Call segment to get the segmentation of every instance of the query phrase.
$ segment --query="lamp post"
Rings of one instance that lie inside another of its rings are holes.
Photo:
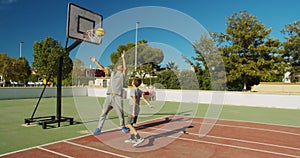
[[[20,57],[22,57],[22,44],[25,42],[21,41],[20,44]]]
[[[136,22],[136,30],[135,43],[135,72],[137,68],[137,42],[138,38],[137,40],[138,36],[138,26],[140,22]]]

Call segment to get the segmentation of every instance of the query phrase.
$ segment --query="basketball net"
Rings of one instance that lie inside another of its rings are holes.
[[[84,39],[85,39],[94,43],[100,43],[101,37],[102,36],[98,36],[95,32],[95,29],[90,29],[92,30],[87,30],[84,34]]]

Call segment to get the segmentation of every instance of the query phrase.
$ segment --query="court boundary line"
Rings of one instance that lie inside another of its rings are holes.
[[[232,128],[236,127],[239,128],[250,129],[264,131],[276,133],[287,134],[291,135],[300,136],[300,134],[291,132],[284,131],[278,130],[267,129],[254,127],[250,127],[235,125],[229,125],[216,123],[216,124],[213,125],[219,126],[230,127],[234,127]],[[209,123],[205,123],[197,122],[198,121],[192,123],[203,124],[211,124]]]
[[[250,127],[238,125],[231,125],[216,123],[215,124],[211,123],[204,123],[197,121],[193,122],[190,123],[202,124],[206,124],[219,126],[230,127],[234,127],[248,129],[252,129],[265,131],[277,133],[288,134],[298,136],[300,136],[300,134],[291,132],[284,131],[280,130],[276,130],[264,128]],[[275,126],[277,125],[269,124],[261,124],[264,125],[270,125]],[[245,122],[241,121],[241,123],[247,123],[249,122]],[[223,121],[231,121],[229,120],[220,120]],[[235,122],[240,122],[238,121],[232,121]],[[189,121],[184,121],[187,122],[191,122]],[[185,117],[184,115],[183,117]],[[201,117],[200,119],[202,119]],[[294,128],[293,126],[292,128]],[[300,130],[300,127],[299,128]]]
[[[76,146],[92,150],[108,154],[124,158],[131,158],[125,155],[118,154],[113,152],[111,152],[104,150],[99,149],[87,146],[72,142],[68,141],[63,141],[66,143]]]
[[[271,125],[278,126],[287,127],[300,128],[300,124],[299,126],[295,125],[285,125],[273,123],[262,122],[248,121],[244,120],[230,119],[214,118],[201,117],[193,116],[183,116],[184,117],[197,118],[204,119],[202,120],[207,119],[215,120],[228,121],[237,122],[248,123],[252,123],[264,125]],[[181,116],[183,115],[171,115],[174,116]]]
[[[234,148],[240,149],[253,151],[267,153],[276,155],[287,156],[295,158],[299,158],[299,156],[287,154],[284,153],[274,152],[266,150],[257,149],[246,147],[238,146],[234,145],[230,145],[221,143],[212,142],[200,140],[197,140],[188,138],[184,138],[171,136],[167,136],[167,137],[176,139],[180,139],[183,140],[196,142],[210,144],[220,146],[224,146]],[[140,131],[140,132],[152,134],[156,134],[158,133],[146,132]]]
[[[256,144],[268,146],[281,148],[293,150],[299,150],[300,152],[300,148],[292,147],[288,146],[284,146],[275,144],[266,143],[254,141],[247,140],[241,139],[231,138],[216,136],[210,135],[206,135],[203,137],[208,137],[218,139],[228,140],[232,140],[234,141],[247,143],[252,144]],[[149,128],[157,130],[166,131],[170,131],[172,130],[162,129],[161,129],[153,127],[149,127]],[[187,133],[195,136],[199,136],[200,138],[199,134],[189,132]],[[142,130],[141,132],[143,132]]]
[[[259,142],[255,141],[251,141],[242,139],[230,138],[215,136],[209,135],[205,135],[208,137],[218,139],[228,140],[232,140],[234,141],[247,143],[251,144],[255,144],[268,146],[281,148],[293,150],[299,150],[300,152],[300,149],[298,148],[287,146],[280,145],[267,143]],[[188,134],[196,135],[198,134],[190,133]]]
[[[266,150],[257,149],[246,147],[244,147],[232,145],[225,144],[212,142],[197,140],[186,138],[179,138],[179,139],[192,141],[201,142],[209,144],[217,145],[221,146],[225,146],[235,148],[246,150],[255,151],[261,152],[268,153],[276,155],[288,156],[290,157],[299,158],[299,156],[287,154],[284,153],[274,152]]]
[[[62,154],[62,153],[51,150],[41,147],[37,147],[37,149],[43,150],[47,152],[48,152],[61,156],[68,158],[76,158],[65,154]]]

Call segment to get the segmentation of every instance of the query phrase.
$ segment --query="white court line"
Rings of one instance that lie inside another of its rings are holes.
[[[259,128],[251,127],[243,126],[233,125],[219,124],[217,123],[212,125],[221,126],[230,127],[237,128],[241,128],[248,129],[257,130],[271,132],[278,133],[287,134],[291,135],[300,136],[300,134],[296,133],[283,131],[279,130],[275,130],[263,128]],[[187,121],[183,121],[181,122],[186,122],[200,124],[208,124],[210,123],[205,123],[194,121],[189,120]],[[170,119],[171,121],[169,122],[172,122],[172,119]],[[199,117],[194,117],[197,118]],[[235,121],[238,122],[240,121]]]
[[[285,127],[300,128],[300,126],[294,125],[285,125],[273,123],[257,122],[253,121],[237,120],[232,119],[228,119],[214,118],[197,117],[195,117],[197,116],[183,116],[184,117],[192,118],[207,119],[215,119],[223,121],[239,122],[246,123],[251,123],[265,125],[280,126]],[[176,115],[178,118],[178,116],[182,116],[182,115]]]
[[[37,148],[51,153],[61,156],[68,158],[75,158],[61,153],[50,150],[42,147],[37,147]]]
[[[206,135],[208,137],[219,139],[230,140],[242,142],[254,144],[256,144],[268,146],[283,148],[288,149],[295,150],[299,150],[300,152],[300,148],[298,148],[286,146],[279,145],[266,143],[258,142],[246,140],[237,139],[233,138],[220,137],[216,136]],[[190,134],[194,135],[198,135],[199,134],[189,133]]]
[[[104,150],[99,149],[83,145],[75,143],[68,141],[63,141],[66,143],[77,146],[88,149],[96,151],[105,153],[116,156],[124,158],[130,158],[130,157],[123,155],[118,154]]]
[[[277,155],[286,156],[294,158],[299,158],[300,156],[292,155],[278,152],[274,152],[266,150],[257,149],[246,147],[239,146],[233,145],[231,145],[220,143],[211,142],[207,141],[191,139],[187,138],[183,138],[171,136],[166,136],[168,137],[178,139],[189,141],[197,142],[202,143],[211,144],[220,146],[224,146],[234,148],[240,149],[253,151],[267,153]],[[139,131],[143,133],[153,134],[154,135],[158,133],[155,133],[147,132]]]
[[[299,150],[300,152],[300,148],[291,147],[287,146],[283,146],[274,144],[265,143],[252,141],[239,139],[232,138],[222,137],[209,135],[205,135],[205,137],[215,138],[216,139],[231,140],[241,142],[253,144],[257,144],[262,145],[269,146],[282,148],[294,150]],[[156,130],[166,131],[168,132],[172,130],[160,129],[152,127],[148,127]],[[199,134],[193,133],[188,132],[188,134],[192,135],[199,136]]]
[[[296,133],[283,131],[279,130],[275,130],[263,128],[249,127],[245,126],[231,125],[221,124],[217,123],[212,125],[219,126],[230,127],[237,128],[241,128],[248,129],[257,130],[271,132],[278,133],[287,134],[291,135],[300,136],[300,134]],[[192,121],[185,121],[187,122],[199,124],[208,124],[210,123],[205,123],[194,121],[190,122]]]
[[[278,152],[274,152],[266,150],[257,149],[245,147],[238,146],[225,144],[219,143],[217,143],[206,141],[197,140],[185,138],[177,138],[179,139],[191,141],[204,143],[211,144],[215,145],[224,146],[235,148],[247,150],[260,152],[273,154],[276,155],[286,156],[295,158],[299,158],[300,156],[298,155],[299,156],[288,154]],[[173,137],[172,135],[171,137]]]
[[[25,151],[33,149],[36,149],[38,147],[34,146],[36,147],[32,147],[19,150],[11,152],[5,153],[0,155],[0,157],[5,156],[12,154],[14,154]]]

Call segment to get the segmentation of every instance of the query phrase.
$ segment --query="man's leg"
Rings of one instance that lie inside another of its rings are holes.
[[[129,132],[127,128],[125,126],[124,114],[123,105],[123,101],[122,97],[118,96],[114,96],[112,103],[112,105],[116,112],[118,116],[120,123],[121,128],[122,126],[122,131],[125,133]]]
[[[111,98],[112,100],[111,96],[107,96],[103,105],[103,109],[101,115],[100,114],[98,125],[94,133],[96,135],[100,134],[105,121],[108,113],[110,112],[108,111],[111,111],[113,107],[111,105]]]

